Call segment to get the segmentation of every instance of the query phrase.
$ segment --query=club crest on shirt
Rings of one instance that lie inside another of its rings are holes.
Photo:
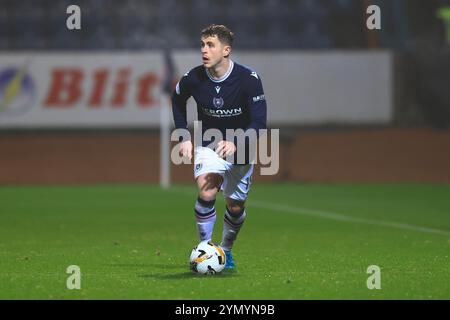
[[[224,103],[224,102],[223,98],[219,97],[221,98],[213,98],[213,103],[214,107],[218,109],[223,107]]]
[[[195,170],[197,173],[202,167],[202,163],[198,163],[197,165],[196,163]]]

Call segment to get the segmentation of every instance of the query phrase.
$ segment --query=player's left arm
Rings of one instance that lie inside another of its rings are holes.
[[[259,130],[266,129],[267,127],[267,105],[261,79],[256,72],[251,72],[250,76],[247,78],[246,89],[247,100],[249,108],[251,121],[249,125],[245,130],[255,130],[258,138],[260,133]]]
[[[244,81],[244,92],[247,98],[247,104],[249,108],[250,118],[251,120],[248,126],[245,128],[246,136],[252,137],[253,136],[246,131],[250,130],[254,130],[256,134],[256,138],[259,138],[261,128],[262,129],[266,129],[267,115],[267,106],[264,92],[261,79],[256,72],[249,72]],[[223,141],[219,142],[216,152],[221,156],[227,156],[233,154],[237,148],[237,137],[235,137],[234,141]],[[249,141],[245,141],[246,148],[248,147]]]

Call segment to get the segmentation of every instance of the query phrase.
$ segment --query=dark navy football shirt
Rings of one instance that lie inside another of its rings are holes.
[[[198,120],[202,121],[202,136],[205,131],[211,128],[219,129],[226,141],[226,129],[254,129],[258,134],[260,129],[266,129],[267,108],[261,79],[256,72],[240,64],[230,61],[230,66],[227,72],[219,79],[214,79],[205,67],[201,65],[194,68],[184,75],[178,83],[172,96],[172,106],[175,128],[187,128],[186,102],[191,95],[197,103]],[[203,139],[201,144],[206,147],[211,141]]]

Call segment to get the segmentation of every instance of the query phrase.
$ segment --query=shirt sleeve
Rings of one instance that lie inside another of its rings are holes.
[[[267,105],[261,79],[256,72],[249,71],[249,72],[245,79],[244,86],[247,99],[247,104],[249,108],[250,118],[250,123],[245,129],[245,150],[244,154],[245,158],[245,163],[251,163],[255,160],[254,155],[250,151],[250,146],[257,142],[251,140],[254,135],[248,131],[253,129],[256,133],[256,139],[260,138],[260,131],[258,130],[266,129],[267,111]],[[238,137],[234,136],[234,143],[237,148],[238,146]],[[234,156],[234,161],[238,161],[238,150]]]
[[[186,129],[187,127],[187,112],[186,105],[187,101],[191,95],[189,85],[189,77],[188,79],[189,74],[187,72],[180,80],[177,84],[174,91],[172,95],[172,109],[175,127],[177,129],[181,128]]]
[[[247,95],[248,103],[250,111],[250,115],[251,121],[249,125],[246,129],[255,129],[259,138],[259,129],[266,129],[267,115],[267,106],[264,92],[261,80],[259,76],[256,72],[251,72],[247,80]]]

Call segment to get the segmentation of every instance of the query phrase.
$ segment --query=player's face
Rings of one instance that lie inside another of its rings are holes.
[[[222,44],[216,36],[211,37],[201,37],[201,49],[202,59],[203,65],[207,68],[213,68],[222,62],[224,57],[228,56],[230,54],[231,48],[230,46]]]

